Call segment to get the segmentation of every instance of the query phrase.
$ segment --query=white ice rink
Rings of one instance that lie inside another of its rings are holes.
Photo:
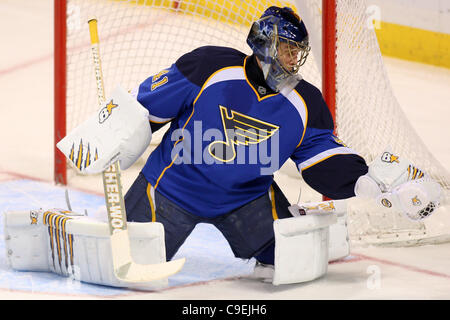
[[[294,285],[276,286],[246,278],[252,264],[236,261],[236,270],[221,270],[232,258],[217,266],[212,255],[214,247],[199,247],[200,254],[192,258],[207,261],[204,265],[213,267],[215,274],[209,269],[196,271],[215,276],[211,279],[198,278],[188,281],[188,271],[168,288],[157,292],[139,292],[127,290],[111,290],[95,286],[83,287],[80,291],[60,290],[56,286],[66,283],[60,279],[36,273],[29,282],[25,281],[19,286],[12,281],[26,275],[5,269],[4,252],[0,252],[0,299],[221,299],[296,299],[450,299],[450,243],[439,245],[401,248],[353,247],[349,259],[330,264],[327,276],[312,282]],[[53,0],[0,0],[0,37],[2,45],[0,52],[0,200],[0,210],[14,210],[16,204],[10,199],[16,196],[23,200],[19,207],[31,209],[43,204],[57,206],[50,203],[60,190],[53,185],[53,15]],[[429,149],[446,169],[450,169],[450,124],[450,70],[384,57],[395,94],[407,116]],[[77,182],[75,193],[84,190],[83,199],[101,199],[102,187],[100,179]],[[219,234],[201,226],[197,231],[198,239],[207,239],[219,247],[225,246]],[[138,171],[128,172],[124,174],[124,186],[126,190],[135,177]],[[199,244],[194,241],[183,251],[191,256]],[[293,179],[293,186],[284,186],[292,190],[298,190]],[[437,214],[429,219],[442,219]],[[40,285],[33,288],[33,282]]]

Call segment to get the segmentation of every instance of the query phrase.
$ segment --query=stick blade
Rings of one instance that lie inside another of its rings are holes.
[[[185,258],[171,261],[152,264],[140,264],[133,262],[133,258],[130,249],[130,243],[128,229],[112,234],[110,238],[115,276],[121,281],[135,283],[140,282],[144,283],[167,278],[181,270],[185,262]]]
[[[131,262],[115,270],[115,274],[118,279],[125,282],[139,282],[144,283],[167,278],[170,276],[175,274],[181,270],[185,262],[185,258],[181,258],[181,259],[155,264],[142,265]]]

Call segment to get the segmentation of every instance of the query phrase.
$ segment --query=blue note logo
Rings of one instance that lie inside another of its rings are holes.
[[[226,107],[219,105],[219,109],[222,121],[223,128],[225,135],[225,141],[215,141],[208,145],[208,150],[211,156],[216,159],[223,162],[228,162],[233,161],[236,157],[236,146],[240,145],[247,146],[251,144],[258,144],[270,138],[279,130],[279,126],[274,125],[248,116],[233,110],[229,113]]]

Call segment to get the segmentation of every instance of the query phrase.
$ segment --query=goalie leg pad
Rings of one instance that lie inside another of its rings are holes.
[[[275,246],[275,257],[273,285],[305,282],[313,280],[322,276],[327,272],[328,264],[329,238],[329,226],[336,222],[336,216],[331,213],[323,213],[325,214],[310,215],[274,220]]]
[[[159,280],[146,283],[131,284],[122,282],[115,277],[112,259],[109,227],[107,223],[99,221],[65,210],[52,209],[47,211],[15,211],[5,212],[4,221],[6,241],[7,261],[11,268],[21,271],[42,271],[51,272],[85,282],[118,287],[126,287],[142,289],[155,289],[167,286],[167,279]],[[163,226],[159,223],[130,223],[128,225],[130,237],[131,253],[135,261],[140,264],[152,264],[166,262]]]
[[[337,216],[337,222],[329,226],[329,261],[334,261],[345,257],[350,254],[350,246],[347,223],[347,204],[346,200],[328,200],[330,201],[312,202],[300,202],[289,207],[289,210],[294,217],[305,215],[316,215],[326,213],[331,213]]]
[[[335,261],[347,257],[350,253],[350,244],[348,232],[347,221],[347,216],[346,212],[342,212],[344,213],[337,214],[337,222],[331,225],[329,229],[329,261]]]

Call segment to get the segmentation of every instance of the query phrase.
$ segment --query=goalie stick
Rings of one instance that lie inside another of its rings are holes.
[[[114,272],[118,279],[125,282],[148,282],[166,278],[180,271],[185,262],[185,258],[157,264],[153,264],[143,265],[135,263],[132,258],[126,218],[126,214],[122,189],[119,161],[115,161],[108,169],[102,172],[106,206],[108,215],[108,221],[110,229],[111,244]],[[100,107],[104,103],[105,99],[103,78],[101,66],[97,22],[96,18],[88,20],[92,52],[95,71],[98,100]]]

